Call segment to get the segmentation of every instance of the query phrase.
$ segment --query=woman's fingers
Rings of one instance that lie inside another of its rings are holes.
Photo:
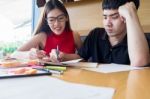
[[[46,52],[42,50],[37,50],[36,53],[38,58],[42,59],[43,58],[46,56]]]
[[[53,62],[59,62],[60,60],[59,59],[59,55],[57,55],[56,49],[52,49],[50,55],[49,53],[50,57],[50,60]]]

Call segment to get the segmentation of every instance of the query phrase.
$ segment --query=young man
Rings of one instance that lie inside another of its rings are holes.
[[[149,64],[150,60],[149,48],[147,40],[150,42],[150,40],[146,39],[145,35],[144,34],[138,18],[136,9],[138,9],[139,4],[139,0],[134,0],[134,2],[128,2],[128,0],[103,0],[102,4],[103,12],[103,22],[104,28],[96,28],[91,31],[87,37],[81,49],[79,51],[77,56],[76,54],[76,57],[80,57],[86,60],[88,60],[90,57],[93,62],[106,63],[128,64],[132,66],[144,66],[148,64]]]
[[[150,63],[150,59],[149,48],[147,40],[150,42],[150,39],[146,38],[144,34],[137,15],[137,10],[139,6],[139,0],[128,0],[104,0],[102,1],[103,15],[103,22],[104,28],[96,28],[91,31],[84,42],[83,46],[81,48],[76,55],[64,55],[65,58],[75,59],[76,58],[82,58],[88,61],[91,57],[91,61],[101,63],[110,63],[125,64],[129,64],[132,66],[144,66],[149,64]]]

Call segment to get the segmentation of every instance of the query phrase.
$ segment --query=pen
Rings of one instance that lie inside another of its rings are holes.
[[[57,44],[56,52],[58,62],[59,60],[59,46]]]
[[[53,62],[41,61],[39,61],[39,64],[42,65],[47,66],[45,65],[52,66],[61,66],[63,64],[60,62],[56,62],[58,63]]]

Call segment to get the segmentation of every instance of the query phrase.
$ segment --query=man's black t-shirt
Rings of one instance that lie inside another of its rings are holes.
[[[104,28],[96,28],[92,30],[87,37],[84,42],[84,43],[80,50],[79,48],[78,54],[81,57],[86,60],[91,59],[92,62],[105,63],[109,63],[126,64],[130,64],[130,62],[128,52],[127,40],[127,36],[125,36],[123,40],[118,44],[114,46],[111,46],[110,41],[109,43],[108,37]],[[149,40],[150,42],[150,39]]]

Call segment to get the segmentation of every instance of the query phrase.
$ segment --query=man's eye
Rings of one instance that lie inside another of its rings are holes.
[[[116,19],[120,16],[113,16],[112,19]]]
[[[107,17],[105,16],[103,16],[103,19],[107,19]]]

